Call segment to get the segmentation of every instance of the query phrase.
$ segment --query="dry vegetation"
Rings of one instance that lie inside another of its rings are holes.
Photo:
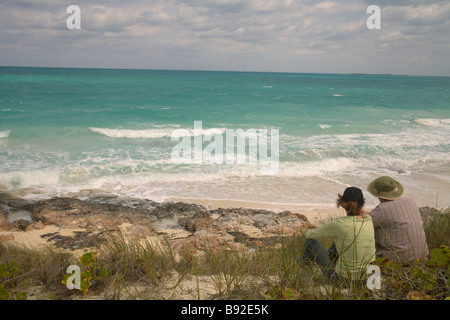
[[[94,299],[151,299],[155,300],[178,299],[236,299],[240,300],[279,299],[322,300],[337,299],[384,299],[389,300],[412,299],[430,299],[441,300],[450,297],[448,275],[450,215],[447,211],[429,215],[423,220],[430,250],[435,249],[431,259],[406,267],[384,262],[380,264],[382,272],[381,290],[371,290],[362,282],[349,284],[333,285],[326,282],[317,266],[304,266],[295,261],[305,239],[304,235],[282,238],[280,243],[269,247],[239,251],[232,251],[225,248],[210,248],[200,253],[184,252],[174,252],[168,242],[162,237],[156,242],[148,239],[141,241],[133,240],[119,232],[105,233],[104,245],[96,252],[85,250],[88,255],[76,255],[62,249],[51,247],[37,251],[21,246],[0,242],[0,299],[42,299],[55,300]],[[62,280],[68,276],[67,267],[71,265],[79,265],[85,279],[83,290],[69,290]]]

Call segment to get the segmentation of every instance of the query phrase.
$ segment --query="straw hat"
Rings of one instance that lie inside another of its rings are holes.
[[[373,181],[368,185],[367,190],[374,196],[378,198],[389,200],[394,200],[400,197],[403,193],[404,188],[399,182],[392,178],[387,176],[383,176],[378,178]]]

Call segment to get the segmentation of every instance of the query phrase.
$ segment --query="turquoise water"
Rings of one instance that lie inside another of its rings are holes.
[[[345,186],[354,185],[364,188],[375,176],[387,174],[397,178],[422,195],[424,204],[450,206],[449,192],[450,110],[450,77],[414,77],[410,76],[224,72],[138,70],[31,68],[0,67],[0,185],[7,190],[23,190],[28,196],[66,195],[88,189],[160,200],[169,196],[299,203],[330,203]],[[221,132],[232,129],[279,130],[278,171],[269,175],[262,175],[257,164],[177,164],[172,161],[171,152],[180,141],[171,139],[174,130],[183,129],[193,130],[195,121],[201,121],[203,130],[214,128]]]

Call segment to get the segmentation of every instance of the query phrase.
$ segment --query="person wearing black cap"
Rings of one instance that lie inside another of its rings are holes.
[[[367,269],[370,263],[375,260],[375,248],[374,229],[371,217],[365,214],[363,208],[365,201],[361,189],[354,187],[350,187],[345,190],[343,195],[338,194],[338,198],[336,201],[337,206],[345,209],[347,216],[335,219],[317,228],[309,230],[306,234],[306,240],[301,254],[299,258],[299,262],[316,262],[322,269],[323,273],[328,280],[335,281],[344,279],[349,280],[362,280],[367,277]],[[330,238],[334,240],[333,245],[326,251],[319,240],[324,238]]]

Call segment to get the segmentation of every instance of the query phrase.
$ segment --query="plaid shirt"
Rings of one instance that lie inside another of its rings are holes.
[[[429,252],[422,220],[419,209],[414,200],[406,198],[400,198],[396,200],[381,203],[369,213],[373,220],[375,230],[376,250],[377,257],[387,257],[391,261],[404,264],[410,263],[419,258],[423,259],[427,257]]]

